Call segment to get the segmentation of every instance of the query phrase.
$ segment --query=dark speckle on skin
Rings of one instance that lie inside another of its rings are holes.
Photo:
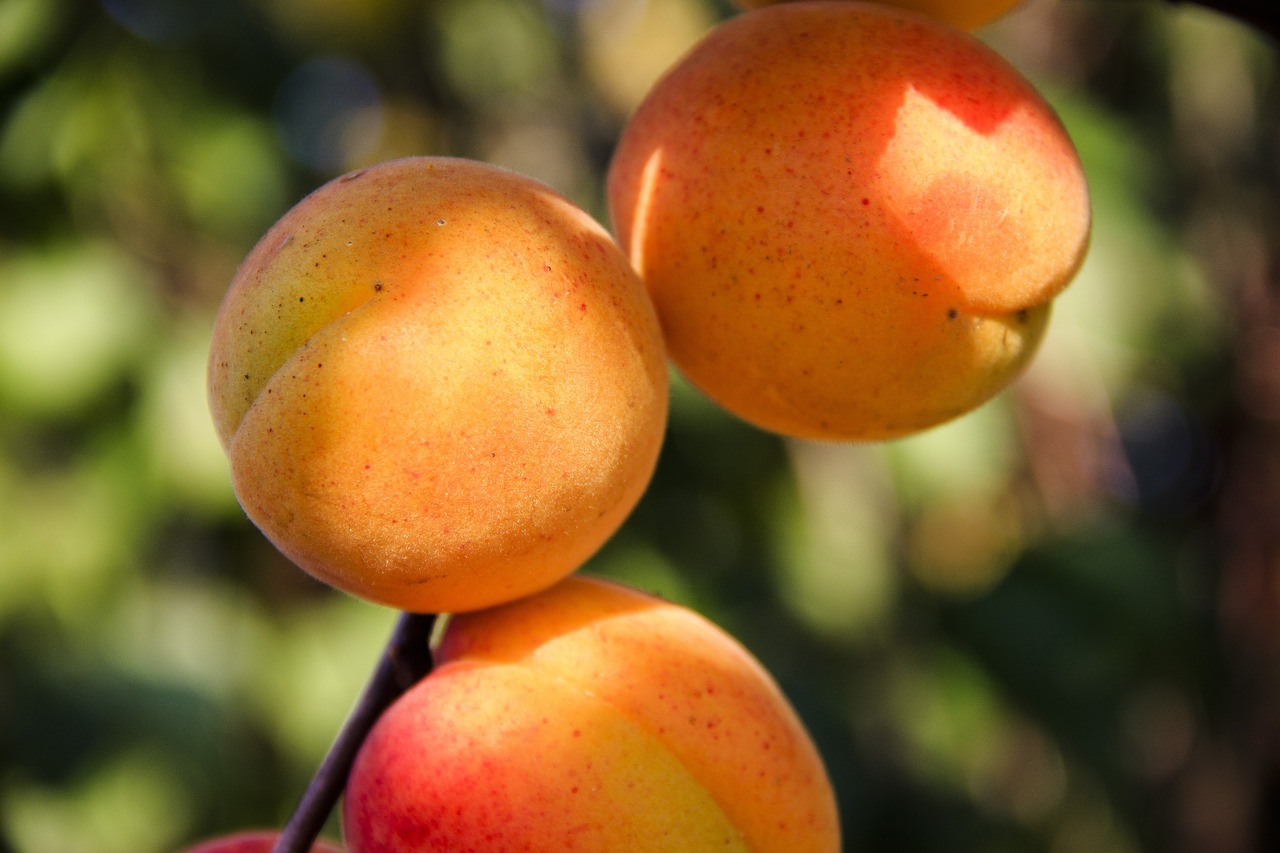
[[[383,283],[380,281],[375,281],[373,288],[376,292],[381,292],[383,289]]]
[[[1025,309],[1017,311],[1016,318],[1019,323],[1026,323],[1029,318],[1029,312]]]
[[[951,308],[947,310],[947,315],[949,319],[956,319],[958,316],[958,312],[956,308]]]

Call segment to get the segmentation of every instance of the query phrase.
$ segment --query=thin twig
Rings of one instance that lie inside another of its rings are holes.
[[[340,797],[359,749],[382,712],[397,698],[428,673],[433,665],[429,643],[435,620],[435,615],[406,613],[401,615],[378,664],[359,700],[312,779],[297,808],[276,843],[272,853],[308,853]]]

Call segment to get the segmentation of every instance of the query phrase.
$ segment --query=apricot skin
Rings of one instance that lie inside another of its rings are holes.
[[[750,853],[832,853],[841,849],[835,801],[822,762],[802,725],[771,678],[737,642],[694,612],[609,582],[575,576],[538,595],[500,607],[451,618],[438,650],[438,667],[383,715],[363,747],[348,782],[343,809],[344,838],[352,853],[446,850],[456,853],[503,850],[644,853],[723,850]]]
[[[878,3],[918,12],[962,29],[971,30],[995,21],[1020,4],[1023,0],[873,0]],[[735,0],[738,6],[746,11],[786,0]]]
[[[541,184],[493,166],[447,158],[409,158],[343,176],[313,192],[273,226],[247,257],[225,297],[215,324],[209,366],[209,398],[214,421],[230,460],[233,488],[247,514],[283,553],[313,575],[355,595],[406,611],[457,611],[489,606],[544,588],[577,568],[620,524],[647,486],[660,447],[667,407],[665,356],[652,304],[628,263],[602,226]]]
[[[272,830],[242,832],[207,840],[185,849],[182,853],[271,853],[281,833]],[[341,848],[322,840],[315,842],[310,853],[342,853]]]
[[[912,433],[965,413],[992,397],[1025,367],[1045,330],[1051,301],[1072,278],[1086,253],[1090,218],[1087,188],[1078,155],[1053,110],[1019,73],[978,40],[949,26],[890,7],[858,2],[787,2],[732,18],[711,32],[652,89],[623,132],[608,174],[609,209],[616,234],[654,297],[671,356],[687,378],[725,408],[766,429],[798,437],[843,440],[886,439]]]

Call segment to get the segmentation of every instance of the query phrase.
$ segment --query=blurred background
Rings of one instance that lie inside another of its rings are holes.
[[[1208,11],[1145,0],[1028,0],[1018,12],[979,33],[1044,90],[1075,137],[1093,185],[1096,224],[1089,262],[1059,303],[1045,346],[1025,379],[978,413],[918,437],[880,447],[784,442],[732,420],[676,380],[669,437],[652,488],[626,527],[587,567],[692,605],[740,638],[775,674],[814,734],[838,789],[848,850],[1113,853],[1280,850],[1280,99],[1276,44]],[[0,0],[0,853],[164,853],[205,835],[284,822],[363,684],[396,616],[313,583],[268,546],[237,508],[204,402],[204,364],[213,312],[238,263],[267,226],[304,193],[344,170],[403,154],[455,154],[499,163],[547,182],[604,220],[601,177],[620,126],[652,80],[707,28],[734,11],[726,0]]]

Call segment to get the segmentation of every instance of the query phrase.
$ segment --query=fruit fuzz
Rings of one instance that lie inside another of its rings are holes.
[[[667,399],[665,355],[652,305],[626,260],[605,230],[572,204],[541,184],[494,166],[448,158],[408,158],[343,175],[302,200],[265,234],[236,275],[217,316],[209,364],[209,398],[217,430],[230,458],[234,490],[247,514],[285,555],[313,575],[350,593],[400,609],[423,612],[460,611],[498,604],[547,587],[574,570],[614,532],[647,487],[665,430]]]
[[[741,14],[715,28],[657,83],[624,130],[608,173],[608,199],[615,232],[654,297],[672,358],[691,381],[728,410],[766,429],[792,436],[844,440],[886,439],[914,433],[970,411],[997,393],[1026,366],[1045,330],[1051,301],[1080,268],[1091,221],[1086,183],[1075,149],[1051,107],[1012,66],[972,36],[916,13],[860,2],[789,2]]]
[[[765,669],[730,636],[687,609],[603,580],[572,577],[542,593],[497,608],[451,618],[442,637],[435,670],[391,706],[371,732],[353,767],[343,804],[344,837],[351,853],[408,853],[412,851],[645,851],[651,853],[719,850],[746,853],[834,853],[841,848],[835,800],[820,757],[796,715]]]

